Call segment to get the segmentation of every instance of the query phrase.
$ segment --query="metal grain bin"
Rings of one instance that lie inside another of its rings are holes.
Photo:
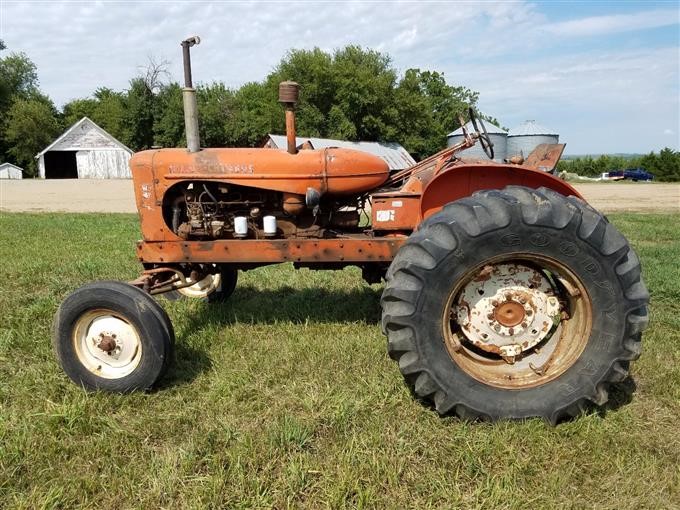
[[[490,139],[494,146],[494,161],[502,162],[505,157],[506,159],[507,132],[501,128],[485,120],[484,124],[486,127]],[[473,147],[460,152],[460,156],[464,158],[479,158],[483,160],[488,159],[481,146],[478,141]],[[461,142],[464,138],[462,128],[460,128],[447,135],[447,146],[451,146]],[[469,134],[474,132],[474,128],[469,121],[465,126]]]
[[[507,159],[520,154],[525,158],[539,145],[544,143],[551,144],[559,143],[559,135],[553,130],[551,130],[537,123],[533,120],[526,120],[526,121],[512,129],[508,132],[507,141]]]

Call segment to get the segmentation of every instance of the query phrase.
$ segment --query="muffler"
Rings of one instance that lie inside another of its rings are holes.
[[[183,50],[184,84],[184,88],[182,89],[187,149],[191,153],[200,151],[200,145],[196,91],[193,87],[192,80],[190,53],[190,48],[195,45],[200,43],[200,39],[197,35],[182,41],[181,45]]]
[[[284,81],[279,84],[279,102],[283,104],[285,108],[287,145],[287,149],[290,154],[297,154],[295,118],[295,107],[298,100],[300,86],[296,82],[290,81]]]

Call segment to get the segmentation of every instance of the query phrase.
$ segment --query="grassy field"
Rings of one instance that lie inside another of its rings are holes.
[[[514,508],[679,508],[680,500],[680,224],[678,215],[611,215],[610,219],[629,237],[640,255],[652,297],[651,325],[644,339],[644,353],[633,369],[635,395],[630,403],[616,390],[610,409],[552,428],[537,419],[519,423],[478,424],[440,417],[412,399],[395,364],[388,358],[379,325],[381,285],[364,285],[357,269],[338,272],[295,271],[287,265],[244,272],[231,302],[223,305],[162,301],[177,328],[177,359],[158,391],[132,395],[86,394],[68,380],[56,364],[50,345],[51,320],[61,298],[78,286],[93,279],[131,279],[139,274],[132,243],[138,236],[137,217],[130,215],[0,214],[0,508],[203,508],[207,507]]]

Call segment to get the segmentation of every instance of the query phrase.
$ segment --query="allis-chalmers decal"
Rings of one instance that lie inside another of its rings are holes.
[[[198,167],[194,165],[168,165],[168,174],[190,174],[194,173],[207,174],[254,174],[254,166],[252,163],[248,164],[220,164],[202,165]]]

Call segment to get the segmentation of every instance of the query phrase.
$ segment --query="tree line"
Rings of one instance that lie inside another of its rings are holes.
[[[559,161],[557,168],[559,172],[567,172],[589,177],[598,177],[607,172],[624,169],[641,167],[653,174],[656,180],[664,182],[675,182],[680,181],[680,152],[667,147],[657,153],[651,152],[645,155],[630,157],[603,155],[596,158],[588,156],[580,158]]]
[[[348,46],[330,53],[319,50],[290,50],[262,81],[247,83],[233,90],[220,82],[197,85],[201,143],[205,147],[252,147],[261,144],[267,133],[285,133],[285,120],[278,99],[278,83],[292,79],[302,86],[297,111],[297,131],[299,135],[350,140],[399,142],[419,161],[445,147],[447,134],[460,126],[458,116],[477,104],[479,94],[467,88],[448,84],[443,73],[410,68],[400,75],[388,55],[356,46]],[[126,90],[117,91],[104,87],[96,89],[90,97],[74,99],[58,110],[51,99],[39,89],[36,67],[27,55],[15,52],[4,55],[5,45],[0,41],[0,122],[0,162],[9,161],[24,168],[28,177],[36,174],[35,156],[65,130],[86,115],[134,151],[160,146],[167,147],[186,146],[181,85],[169,79],[168,62],[151,59],[139,75],[131,79]],[[559,169],[592,177],[613,169],[641,166],[655,174],[659,180],[680,180],[680,154],[665,148],[658,154],[652,153],[633,160],[613,156],[587,157],[560,163]],[[496,119],[483,117],[497,124]]]
[[[268,133],[285,133],[285,119],[278,101],[278,83],[285,80],[294,80],[302,86],[297,111],[297,131],[300,136],[372,141],[395,141],[401,144],[417,159],[433,154],[445,146],[447,133],[459,127],[458,115],[477,103],[478,93],[464,87],[448,85],[442,72],[408,69],[400,76],[388,55],[356,46],[348,46],[330,53],[319,50],[291,50],[263,80],[232,89],[219,82],[197,85],[201,143],[206,147],[250,147],[259,145]],[[35,66],[24,53],[10,53],[0,59],[0,116],[3,120],[0,135],[0,161],[11,161],[23,167],[29,175],[36,175],[34,156],[71,125],[86,115],[134,151],[160,146],[166,147],[185,146],[181,85],[168,79],[167,62],[150,61],[143,71],[131,80],[126,90],[118,91],[103,87],[94,91],[91,97],[72,100],[58,110],[48,96],[40,91]]]

